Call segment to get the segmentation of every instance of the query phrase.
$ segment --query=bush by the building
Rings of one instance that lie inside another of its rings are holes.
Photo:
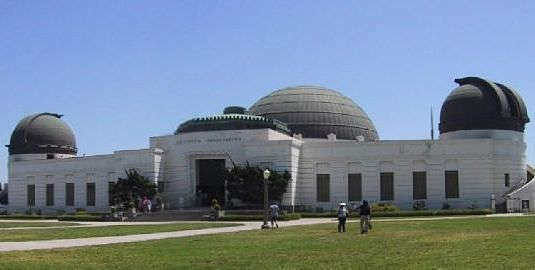
[[[263,215],[226,215],[219,218],[218,221],[262,221],[264,217]],[[281,216],[278,220],[282,221],[297,220],[301,218],[301,215],[297,213],[293,213],[291,214],[286,214]]]

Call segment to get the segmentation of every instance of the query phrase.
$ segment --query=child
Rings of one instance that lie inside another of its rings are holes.
[[[345,203],[341,203],[339,204],[338,215],[338,232],[346,232],[346,226],[345,226],[348,213]]]

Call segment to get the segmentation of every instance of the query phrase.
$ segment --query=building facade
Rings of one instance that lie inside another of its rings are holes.
[[[535,205],[534,189],[528,183],[524,127],[529,121],[525,104],[519,95],[507,86],[475,77],[455,80],[459,85],[446,99],[441,111],[440,140],[380,140],[372,121],[361,107],[340,93],[326,88],[311,86],[300,86],[280,89],[262,98],[247,111],[240,107],[227,107],[222,115],[192,119],[181,124],[173,135],[150,138],[148,149],[117,151],[109,155],[78,157],[74,134],[60,115],[45,113],[25,117],[16,127],[9,146],[9,209],[13,212],[25,211],[30,208],[46,211],[73,211],[77,209],[100,212],[109,210],[109,187],[129,169],[136,169],[158,185],[165,202],[173,209],[203,206],[198,196],[213,197],[209,184],[220,180],[216,170],[247,163],[279,171],[288,171],[292,178],[281,203],[287,207],[308,210],[330,210],[340,202],[359,203],[363,200],[395,204],[403,209],[411,209],[416,205],[428,208],[491,208],[496,205],[504,207],[508,195],[522,194],[522,206],[532,209]]]

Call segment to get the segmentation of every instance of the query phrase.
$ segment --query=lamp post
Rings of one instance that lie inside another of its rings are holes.
[[[267,169],[265,169],[263,173],[264,179],[264,220],[263,224],[261,228],[263,229],[267,229],[269,228],[268,221],[268,180],[270,176],[271,172]]]

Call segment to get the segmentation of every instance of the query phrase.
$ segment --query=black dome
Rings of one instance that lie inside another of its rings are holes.
[[[287,134],[291,134],[286,124],[273,119],[269,119],[260,116],[230,113],[206,117],[195,118],[187,121],[179,125],[174,134],[177,135],[182,133],[211,131],[230,130],[257,129],[273,129]]]
[[[529,122],[526,106],[521,97],[511,88],[502,84],[492,82],[476,77],[468,77],[455,80],[460,86],[453,90],[446,99],[441,109],[440,124],[439,128],[441,133],[463,130],[509,130],[523,132],[525,128],[525,124]]]
[[[327,138],[328,134],[332,133],[336,134],[337,139],[344,139],[353,140],[362,135],[366,141],[374,141],[378,139],[378,134],[372,122],[364,111],[350,99],[336,91],[321,87],[313,86],[297,86],[282,89],[275,91],[256,102],[250,109],[251,114],[257,115],[278,120],[287,124],[289,129],[294,133],[298,133],[302,134],[304,138]]]
[[[10,155],[17,154],[36,154],[43,153],[70,154],[76,155],[77,151],[75,137],[73,131],[65,122],[60,119],[62,115],[47,113],[41,113],[28,116],[24,118],[18,123],[13,132],[8,146]]]

